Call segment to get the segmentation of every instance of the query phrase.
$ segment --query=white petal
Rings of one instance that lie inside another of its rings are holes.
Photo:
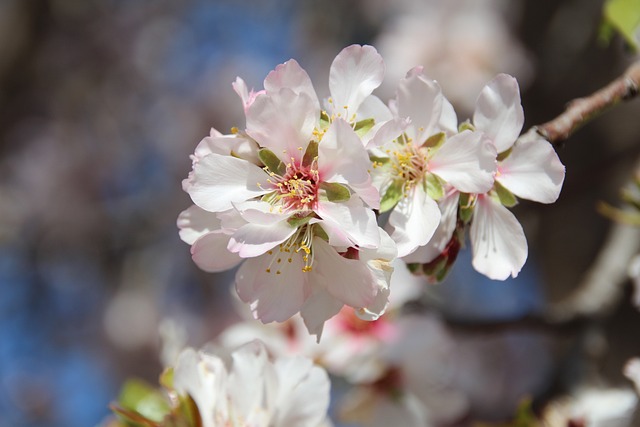
[[[272,421],[274,426],[290,427],[319,426],[326,416],[329,405],[330,382],[326,372],[321,368],[313,365],[310,359],[298,356],[294,358],[280,358],[275,361],[275,368],[278,380],[278,392],[276,397],[275,406],[278,410],[276,415],[277,419]]]
[[[203,427],[216,427],[216,413],[226,418],[227,409],[226,394],[227,373],[221,359],[188,348],[181,352],[174,369],[173,384],[177,392],[183,395],[189,394],[194,400],[202,416]]]
[[[342,257],[336,250],[323,240],[316,237],[313,242],[314,258],[313,273],[321,277],[328,291],[331,295],[345,304],[355,308],[366,307],[373,302],[378,292],[378,287],[371,273],[365,263],[361,261]]]
[[[265,388],[261,386],[265,380],[264,376],[266,367],[268,363],[267,353],[265,349],[264,344],[260,341],[256,340],[242,346],[233,352],[231,356],[233,361],[229,374],[228,380],[227,393],[229,400],[234,411],[233,418],[248,420],[253,413],[260,412],[266,399],[265,392]]]
[[[261,255],[288,239],[297,229],[292,227],[285,220],[271,224],[261,224],[249,223],[239,228],[230,238],[227,248],[230,252],[236,253],[243,258],[249,258]]]
[[[362,139],[364,145],[367,150],[376,148],[393,141],[406,129],[410,122],[409,119],[396,118],[388,121],[376,124]]]
[[[237,254],[230,252],[227,248],[230,236],[219,231],[209,233],[204,235],[194,242],[191,248],[192,259],[198,267],[207,272],[219,272],[227,270],[237,265],[242,259]]]
[[[451,103],[447,99],[443,97],[442,112],[439,123],[438,124],[438,128],[446,132],[450,135],[455,135],[458,131],[458,125],[457,116],[453,107]]]
[[[319,201],[316,212],[323,219],[319,224],[329,223],[332,228],[342,231],[348,238],[351,243],[349,246],[356,246],[367,248],[374,248],[378,247],[380,240],[376,218],[372,210],[363,206],[361,201],[353,197],[348,201],[340,203],[335,203],[327,201]]]
[[[403,257],[409,254],[415,250],[420,246],[426,245],[432,237],[440,221],[441,214],[437,204],[434,200],[427,196],[421,185],[417,185],[409,196],[402,198],[392,211],[389,218],[388,226],[390,230],[390,236],[396,242],[398,250],[398,257]]]
[[[438,83],[426,77],[422,72],[422,67],[416,67],[410,70],[406,77],[402,79],[399,85],[396,96],[398,113],[400,117],[411,119],[411,123],[407,129],[408,136],[414,139],[414,144],[420,145],[431,135],[437,133],[436,126],[440,120],[442,112],[444,98],[440,87]]]
[[[276,92],[283,88],[288,88],[297,94],[304,93],[310,98],[315,108],[319,110],[320,106],[318,98],[310,78],[306,71],[300,66],[296,60],[292,59],[277,66],[274,70],[269,73],[264,81],[264,86],[268,94]]]
[[[247,120],[247,133],[262,146],[269,149],[282,159],[289,161],[290,157],[300,160],[304,154],[304,150],[310,141],[320,113],[319,109],[314,104],[313,100],[305,93],[297,94],[289,88],[283,88],[276,92],[259,96],[247,110],[246,114]]]
[[[505,207],[487,196],[480,195],[477,200],[470,230],[470,237],[473,250],[473,266],[479,272],[494,280],[504,280],[510,276],[516,277],[526,261],[528,249],[526,239],[521,225],[512,213]]]
[[[487,137],[491,139],[499,153],[505,151],[511,147],[518,137],[524,123],[524,113],[521,105],[519,88],[516,79],[506,74],[499,74],[483,88],[477,100],[473,121],[476,128],[486,133]]]
[[[556,201],[560,193],[565,175],[565,168],[550,143],[540,138],[524,142],[520,140],[513,146],[513,150],[506,159],[499,164],[498,168],[499,172],[496,177],[497,181],[516,195],[524,199],[545,203],[552,203]]]
[[[429,161],[428,166],[430,171],[446,181],[461,192],[474,193],[484,193],[490,190],[493,185],[494,175],[496,168],[496,151],[492,144],[483,138],[482,133],[467,130],[451,137],[440,147]]]
[[[268,254],[246,260],[236,274],[236,289],[241,300],[249,304],[255,317],[265,323],[274,322],[283,322],[291,317],[301,309],[305,299],[305,279],[302,269],[304,265],[301,254],[293,253],[289,254],[274,251],[273,255]]]
[[[334,113],[348,120],[356,113],[361,103],[381,84],[384,74],[384,66],[382,58],[372,46],[351,45],[345,48],[337,55],[332,64],[330,70],[329,87],[333,101]]]
[[[339,119],[333,122],[327,131],[318,147],[318,169],[321,181],[328,182],[336,182],[345,184],[352,188],[367,204],[373,208],[379,207],[380,196],[377,189],[373,185],[368,170],[371,165],[368,154],[359,138],[348,123],[343,120]]]
[[[443,252],[451,239],[456,227],[459,198],[459,192],[455,191],[451,191],[438,203],[441,214],[440,222],[432,238],[425,246],[421,246],[412,253],[402,259],[408,263],[427,263],[433,260]]]
[[[327,290],[321,276],[316,274],[309,276],[311,292],[300,312],[309,333],[316,336],[319,343],[322,334],[324,323],[338,313],[344,305],[344,303],[330,294]]]
[[[198,162],[194,167],[193,181],[188,191],[194,203],[204,209],[213,212],[221,212],[232,208],[232,202],[242,202],[266,194],[269,190],[261,189],[260,185],[268,186],[267,182],[268,176],[261,168],[247,161],[233,157],[214,154],[210,154]]]
[[[384,122],[392,119],[393,115],[389,109],[380,98],[374,95],[367,96],[360,106],[357,113],[357,121],[373,118],[375,123]]]
[[[181,212],[177,220],[177,225],[179,229],[179,236],[184,242],[191,245],[200,237],[210,232],[221,228],[221,223],[217,216],[217,214],[206,211],[195,205],[192,206]]]

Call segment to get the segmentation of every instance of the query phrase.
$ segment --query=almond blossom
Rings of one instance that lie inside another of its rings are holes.
[[[500,74],[485,86],[478,98],[473,119],[474,127],[493,142],[499,155],[494,187],[489,192],[477,195],[470,230],[471,243],[474,255],[472,263],[476,270],[493,279],[504,280],[510,275],[516,277],[527,259],[527,243],[521,226],[515,217],[507,208],[518,203],[514,196],[542,203],[552,203],[556,201],[561,190],[565,174],[565,169],[550,143],[541,137],[518,138],[524,123],[524,115],[520,100],[520,93],[516,79],[505,74]]]
[[[343,113],[323,112],[308,75],[293,59],[279,66],[266,77],[263,92],[248,92],[242,80],[236,80],[235,87],[243,102],[247,120],[246,131],[235,131],[234,136],[213,136],[203,141],[193,158],[193,171],[183,185],[195,204],[181,214],[178,220],[181,238],[192,246],[192,256],[197,265],[207,271],[221,271],[232,267],[246,259],[236,275],[236,288],[241,299],[250,304],[256,318],[264,322],[283,321],[300,311],[309,330],[320,337],[324,321],[336,314],[345,304],[357,309],[362,316],[376,318],[386,307],[391,269],[390,263],[396,256],[395,244],[378,226],[373,209],[378,208],[380,196],[369,175],[370,161],[363,142],[355,129],[374,132],[345,120]],[[338,55],[331,70],[332,94],[345,105],[344,112],[356,111],[379,83],[382,63],[372,47],[351,46]]]
[[[482,134],[466,130],[457,134],[457,118],[451,105],[444,96],[437,82],[427,78],[419,66],[410,71],[400,83],[394,106],[397,117],[409,118],[410,122],[401,136],[372,150],[374,178],[383,195],[381,211],[391,210],[388,227],[391,236],[397,244],[399,256],[403,258],[430,241],[440,222],[441,214],[436,201],[444,197],[443,186],[448,185],[462,192],[487,192],[493,184],[493,174],[495,170],[495,150],[489,142],[485,141]]]
[[[173,374],[173,385],[178,395],[189,395],[196,404],[203,427],[236,426],[269,427],[318,427],[324,424],[327,417],[330,383],[326,372],[321,368],[313,365],[312,360],[301,357],[278,358],[271,361],[261,341],[254,341],[240,347],[231,353],[230,358],[222,358],[202,350],[186,349],[179,356]]]

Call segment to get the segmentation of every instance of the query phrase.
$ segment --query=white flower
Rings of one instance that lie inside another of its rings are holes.
[[[311,360],[302,357],[269,359],[263,344],[259,341],[254,341],[235,350],[228,361],[209,353],[187,349],[181,353],[174,369],[173,382],[175,390],[182,395],[189,394],[196,404],[204,427],[236,426],[242,427],[318,427],[325,421],[329,402],[330,383],[326,372],[313,364]]]
[[[452,107],[443,95],[438,84],[424,76],[421,67],[415,67],[400,83],[394,106],[396,116],[409,118],[410,122],[402,136],[371,151],[374,158],[374,180],[384,194],[381,210],[387,210],[392,207],[388,228],[392,237],[397,244],[400,257],[405,257],[430,241],[441,220],[441,213],[435,200],[444,197],[444,186],[449,185],[459,191],[472,193],[488,191],[492,187],[495,168],[495,150],[491,144],[483,140],[482,134],[466,130],[457,134],[457,119]]]
[[[565,169],[550,143],[540,137],[517,140],[524,122],[524,117],[517,80],[505,74],[500,74],[485,86],[478,98],[473,120],[475,129],[491,140],[499,153],[497,170],[495,178],[496,184],[490,192],[477,196],[470,232],[473,254],[473,265],[475,269],[492,279],[504,280],[510,275],[515,278],[526,261],[528,249],[523,230],[516,218],[503,204],[512,205],[517,203],[513,195],[526,199],[543,203],[553,203],[558,198],[564,179]]]
[[[236,80],[234,86],[242,98],[247,118],[246,131],[236,131],[235,137],[218,137],[194,155],[193,171],[184,187],[196,205],[181,213],[178,223],[181,238],[192,246],[192,255],[195,262],[206,271],[220,271],[231,267],[246,259],[237,274],[237,290],[241,299],[250,304],[255,316],[264,322],[283,321],[300,311],[309,330],[320,337],[324,321],[334,315],[346,304],[374,318],[384,311],[388,297],[388,285],[392,269],[388,265],[396,255],[395,245],[377,225],[373,209],[379,207],[380,196],[369,175],[370,161],[363,142],[355,130],[374,132],[373,128],[359,128],[350,110],[359,111],[379,82],[383,70],[380,56],[371,47],[351,46],[339,54],[331,68],[331,93],[345,106],[341,112],[322,113],[315,91],[307,74],[293,59],[278,66],[264,81],[264,91],[250,94],[241,80]],[[247,140],[256,150],[244,150],[241,154],[224,146],[224,142],[236,143],[238,139]],[[389,133],[378,128],[374,135]]]

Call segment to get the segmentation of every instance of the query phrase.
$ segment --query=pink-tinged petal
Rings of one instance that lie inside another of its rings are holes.
[[[227,270],[234,267],[241,262],[242,258],[236,254],[230,252],[227,248],[229,241],[229,235],[216,231],[204,235],[194,242],[191,248],[192,259],[199,268],[208,272],[219,272]]]
[[[317,237],[313,239],[314,260],[312,273],[320,276],[331,295],[345,304],[355,308],[366,307],[373,302],[378,292],[378,287],[365,263],[361,261],[342,257],[336,250],[323,240]]]
[[[389,218],[388,229],[391,237],[396,243],[398,250],[398,257],[404,257],[411,253],[419,247],[427,244],[432,237],[440,221],[441,214],[437,204],[434,200],[427,196],[421,185],[417,185],[407,197],[402,198],[392,211]]]
[[[248,259],[243,263],[236,275],[236,289],[241,300],[250,304],[254,317],[265,323],[274,322],[282,322],[290,318],[301,309],[305,299],[305,288],[306,274],[302,270],[304,266],[301,255],[294,253],[278,253],[272,255],[266,254],[259,257]]]
[[[287,163],[291,157],[301,161],[305,149],[312,137],[312,133],[315,127],[320,113],[319,108],[315,106],[313,100],[305,93],[297,94],[289,88],[283,88],[278,91],[265,95],[258,96],[246,112],[247,124],[247,133],[262,146],[268,148]]]
[[[504,280],[510,276],[517,277],[526,260],[528,251],[526,239],[521,225],[512,213],[505,207],[488,196],[480,195],[477,200],[470,230],[470,237],[473,250],[473,266],[479,272],[494,280]]]
[[[524,123],[524,113],[521,104],[519,88],[517,81],[514,77],[504,74],[499,74],[483,88],[477,100],[473,121],[475,128],[482,131],[493,141],[498,153],[508,150],[517,139]]]
[[[289,358],[280,358],[275,361],[275,368],[278,380],[278,392],[276,397],[275,406],[277,408],[276,417],[272,422],[274,426],[320,426],[326,417],[330,399],[330,382],[325,370],[313,365],[311,359],[300,356]]]
[[[513,146],[513,150],[506,159],[499,164],[496,178],[498,182],[517,196],[525,199],[543,203],[552,203],[556,201],[561,191],[565,175],[565,168],[554,149],[549,142],[543,139],[534,139],[529,141],[519,141]]]
[[[194,152],[195,162],[212,153],[237,157],[259,165],[258,151],[258,147],[256,142],[239,134],[227,135],[213,135],[215,129],[212,129],[212,135],[201,140]]]
[[[181,212],[177,220],[177,225],[179,229],[179,236],[184,242],[191,245],[200,237],[210,232],[221,228],[221,221],[218,219],[217,214],[206,211],[193,204],[191,207]]]
[[[333,102],[334,113],[348,120],[356,113],[360,105],[382,82],[384,75],[384,66],[382,58],[372,46],[351,45],[342,50],[335,58],[330,69],[329,86]]]
[[[367,321],[374,321],[384,314],[389,304],[390,289],[389,286],[379,286],[379,290],[372,303],[371,303],[366,307],[355,309],[356,316],[361,319]],[[381,285],[380,280],[377,284]]]
[[[440,120],[442,112],[444,98],[440,87],[438,83],[426,77],[422,72],[422,67],[416,67],[409,71],[406,77],[402,79],[399,85],[396,98],[397,102],[397,108],[399,117],[410,118],[411,122],[406,131],[407,135],[414,140],[414,144],[420,145],[430,136],[438,132],[437,125]]]
[[[374,209],[379,207],[380,197],[379,192],[373,185],[368,171],[371,165],[368,154],[358,136],[348,123],[343,120],[339,119],[333,122],[327,131],[318,147],[318,170],[321,181],[342,183],[351,187],[362,200]]]
[[[421,246],[412,253],[402,259],[407,263],[427,263],[433,260],[442,253],[451,239],[456,226],[458,205],[459,201],[459,192],[455,191],[450,191],[442,198],[438,204],[441,212],[441,217],[440,222],[432,238],[425,246]]]
[[[251,105],[258,95],[266,92],[263,90],[257,92],[253,90],[249,91],[244,80],[237,76],[236,79],[232,84],[234,90],[242,100],[243,106],[245,110]]]
[[[333,228],[337,228],[343,232],[348,238],[351,243],[349,246],[358,246],[364,248],[376,248],[380,243],[380,236],[378,231],[378,227],[375,215],[373,211],[363,206],[361,201],[353,197],[346,202],[336,203],[320,200],[317,207],[316,212],[322,219],[321,224],[330,224]]]
[[[232,208],[233,203],[242,202],[266,194],[269,190],[261,189],[261,185],[268,186],[267,180],[268,176],[261,168],[247,161],[233,157],[214,154],[210,154],[198,162],[194,167],[193,181],[188,191],[194,203],[204,209],[213,212],[221,212]]]
[[[268,94],[277,92],[283,88],[288,88],[297,94],[304,93],[311,99],[315,108],[319,110],[320,106],[318,98],[310,78],[305,70],[300,66],[296,60],[292,59],[277,66],[274,70],[269,73],[264,81],[264,86]]]
[[[429,170],[460,191],[468,193],[484,193],[490,190],[493,184],[496,167],[496,154],[495,147],[483,137],[482,133],[466,130],[451,137],[440,147],[429,161],[428,166]]]
[[[247,202],[238,203],[233,205],[240,217],[247,222],[264,225],[271,225],[283,221],[289,217],[291,213],[282,212],[269,203],[264,201],[256,200],[245,201]]]
[[[285,221],[281,221],[272,224],[262,225],[264,224],[249,223],[239,228],[230,238],[227,248],[230,252],[236,253],[243,258],[250,258],[259,256],[291,237],[296,230]]]
[[[309,275],[310,293],[300,312],[309,333],[316,336],[318,343],[321,338],[325,322],[337,314],[345,304],[342,301],[329,294],[326,288],[322,277],[316,274]]]

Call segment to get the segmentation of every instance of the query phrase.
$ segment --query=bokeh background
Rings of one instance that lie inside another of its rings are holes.
[[[228,295],[234,272],[214,275],[200,272],[191,261],[188,246],[179,240],[175,223],[178,213],[191,204],[180,183],[191,168],[189,155],[212,126],[224,132],[244,125],[241,104],[230,84],[238,74],[258,90],[268,71],[289,58],[296,58],[311,76],[321,97],[326,95],[329,65],[341,48],[353,43],[375,45],[387,63],[387,79],[377,94],[386,99],[393,96],[395,83],[414,65],[424,65],[426,72],[440,82],[462,119],[470,117],[479,89],[498,72],[511,73],[520,81],[527,128],[555,117],[570,99],[589,94],[619,75],[634,57],[619,39],[604,47],[598,40],[603,2],[576,0],[548,2],[516,0],[153,0],[0,0],[0,427],[84,427],[100,424],[125,378],[137,376],[155,383],[161,368],[160,330],[179,324],[186,344],[201,346],[238,318]],[[476,419],[506,420],[524,393],[542,400],[569,388],[595,366],[601,378],[614,385],[626,383],[620,369],[629,356],[640,355],[640,316],[630,304],[630,284],[612,311],[598,317],[560,325],[526,321],[573,292],[604,242],[610,221],[597,213],[594,205],[602,199],[616,205],[618,189],[625,184],[640,153],[640,102],[619,107],[577,133],[558,152],[568,171],[560,202],[549,206],[523,202],[515,211],[525,228],[530,247],[529,262],[517,280],[494,283],[473,272],[468,252],[463,252],[448,282],[431,288],[421,307],[438,313],[458,339],[470,373],[465,385]],[[589,339],[601,350],[589,354]]]

